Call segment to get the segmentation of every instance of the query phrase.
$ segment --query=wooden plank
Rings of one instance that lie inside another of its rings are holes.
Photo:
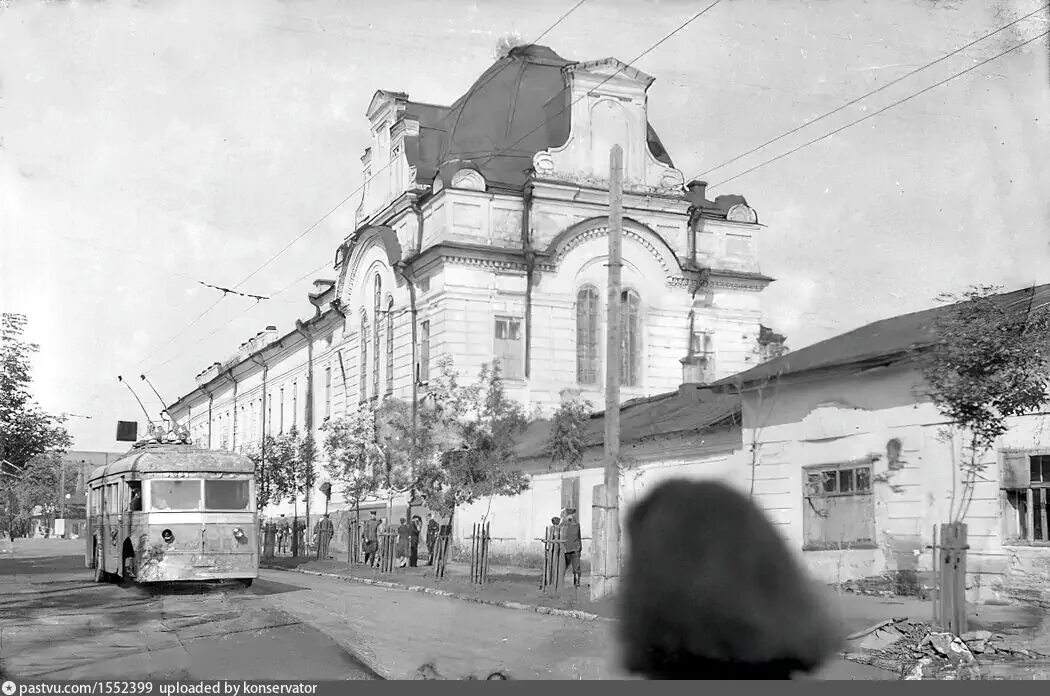
[[[1040,497],[1040,508],[1041,530],[1042,536],[1040,541],[1050,541],[1050,531],[1048,531],[1048,513],[1047,509],[1048,491],[1046,488],[1036,489]]]
[[[955,612],[952,624],[952,631],[956,636],[961,635],[967,631],[966,590],[967,552],[968,548],[967,525],[963,523],[956,523],[954,532],[955,552],[956,556],[954,572],[955,587],[953,603]]]
[[[1031,544],[1034,540],[1034,490],[1029,487],[1026,492],[1027,499],[1026,512],[1026,540]]]

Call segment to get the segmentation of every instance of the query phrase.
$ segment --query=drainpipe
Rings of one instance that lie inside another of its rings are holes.
[[[305,428],[308,435],[313,438],[313,402],[314,398],[313,387],[313,373],[314,369],[313,358],[313,336],[307,328],[305,323],[300,320],[296,320],[296,331],[304,337],[307,343],[308,365],[306,391]],[[307,490],[305,502],[306,526],[307,535],[310,533],[310,512],[314,481],[310,481]]]
[[[201,389],[208,397],[208,433],[207,437],[208,441],[208,450],[212,449],[213,435],[213,405],[214,393],[202,385]]]
[[[531,246],[532,237],[530,227],[531,208],[533,197],[533,186],[532,182],[526,182],[523,192],[522,234],[522,248],[526,263],[525,330],[525,360],[524,373],[527,381],[531,376],[532,315],[532,293],[534,284],[535,264],[535,252]]]
[[[687,242],[688,246],[687,257],[691,265],[695,268],[697,265],[697,239],[698,229],[701,218],[701,209],[696,206],[691,206],[688,210],[688,237]]]

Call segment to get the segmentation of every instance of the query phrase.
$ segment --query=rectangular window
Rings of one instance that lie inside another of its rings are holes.
[[[875,544],[874,506],[871,477],[872,470],[870,463],[847,463],[807,468],[803,470],[803,495],[804,549],[811,550],[870,548]]]
[[[331,404],[332,382],[332,370],[330,366],[325,368],[325,418],[329,418],[331,414]]]
[[[427,383],[429,379],[430,355],[430,323],[428,319],[420,323],[419,336],[419,362],[416,369],[418,383]]]
[[[284,429],[284,423],[285,401],[285,391],[283,387],[280,390],[279,415],[279,433],[283,435]]]
[[[359,385],[359,401],[362,403],[367,400],[368,371],[368,346],[369,338],[367,326],[362,326],[359,337],[360,346]]]
[[[157,511],[182,511],[199,510],[201,501],[201,480],[197,479],[187,480],[166,480],[156,479],[149,482],[151,499],[149,509]]]
[[[524,346],[521,319],[512,317],[495,317],[495,333],[494,356],[500,363],[502,374],[505,379],[523,379]]]
[[[250,506],[250,485],[248,480],[217,479],[213,480],[204,480],[205,510],[219,511],[248,510]]]
[[[1050,543],[1050,451],[1007,451],[1003,453],[1001,469],[1001,488],[1003,508],[1004,539],[1009,543],[1044,545]]]

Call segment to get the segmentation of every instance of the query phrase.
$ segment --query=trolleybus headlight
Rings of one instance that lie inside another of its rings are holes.
[[[173,532],[169,529],[164,529],[161,535],[165,543],[170,544],[174,541],[174,536]]]
[[[246,541],[246,537],[241,528],[236,528],[233,530],[233,534],[238,541],[242,542]]]

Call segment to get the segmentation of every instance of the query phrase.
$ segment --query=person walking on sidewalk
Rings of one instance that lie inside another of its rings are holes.
[[[329,548],[330,542],[334,534],[334,526],[328,513],[325,513],[315,526],[315,534],[317,538],[318,550],[317,556],[319,560],[324,560],[330,558],[329,553]]]
[[[434,518],[433,513],[428,513],[428,519],[426,531],[426,544],[428,552],[428,566],[433,566],[435,558],[435,548],[437,541],[439,529],[439,524]]]
[[[387,518],[380,518],[377,531],[379,542],[379,547],[376,556],[376,567],[382,567],[382,559],[393,551],[393,547],[389,542],[389,527],[387,523]]]
[[[277,532],[278,550],[279,553],[283,554],[287,552],[287,545],[290,538],[290,525],[288,520],[284,514],[281,514],[279,519]]]
[[[402,568],[406,567],[408,563],[409,547],[411,530],[405,518],[400,518],[400,523],[397,529],[396,555],[398,567]]]
[[[378,530],[380,524],[375,510],[370,512],[370,517],[362,526],[362,536],[364,555],[363,563],[373,568],[377,564],[378,560],[377,556],[379,539]]]
[[[410,528],[410,542],[409,567],[418,567],[418,556],[420,536],[422,528],[422,519],[417,515],[412,517]]]
[[[576,518],[576,509],[567,508],[561,536],[565,561],[565,571],[571,567],[573,574],[573,581],[574,587],[579,587],[581,579],[581,563],[582,543],[581,528]]]

